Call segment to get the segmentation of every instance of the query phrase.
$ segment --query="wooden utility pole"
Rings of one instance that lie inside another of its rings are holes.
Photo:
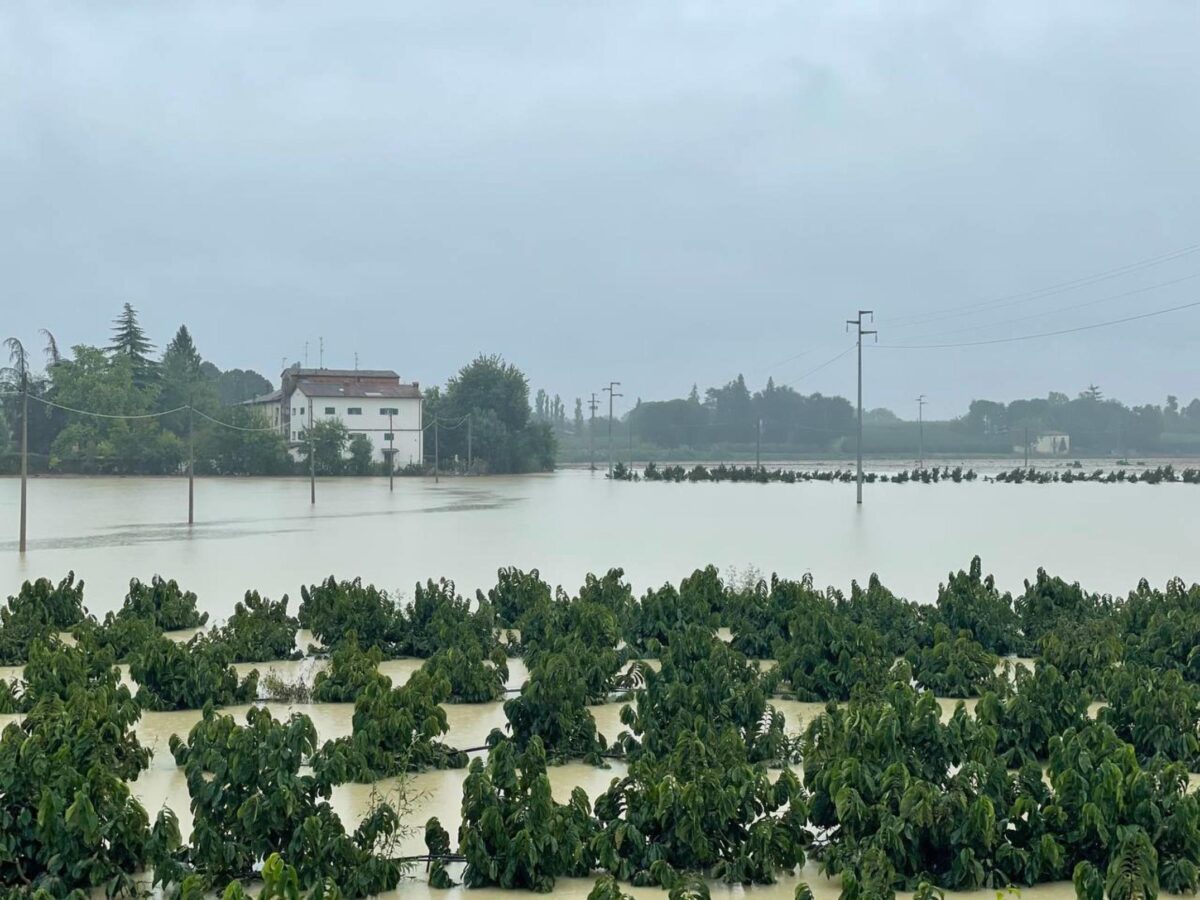
[[[467,413],[467,418],[467,473],[470,474],[473,467],[473,418],[471,413]]]
[[[609,394],[608,439],[608,474],[611,479],[613,472],[613,451],[612,436],[613,414],[613,399],[624,395],[613,391],[616,386],[620,386],[621,382],[611,381],[608,387],[601,389]]]
[[[389,411],[389,453],[388,457],[389,479],[389,492],[394,491],[395,452],[394,447],[394,434],[393,413]]]
[[[634,461],[633,452],[633,421],[632,417],[633,413],[631,409],[628,419],[629,458],[629,472],[630,478],[632,478]]]
[[[761,446],[762,424],[762,420],[760,417],[757,421],[756,432],[756,469],[761,471]]]
[[[28,377],[25,365],[22,365],[22,422],[21,455],[20,510],[19,539],[19,553],[24,556],[27,546],[27,486],[28,464]]]
[[[594,472],[596,468],[594,460],[594,426],[595,412],[599,405],[595,392],[592,392],[589,404],[590,416],[588,428],[589,434],[589,470]]]
[[[439,419],[435,414],[434,422],[435,444],[435,484],[440,483],[440,458],[439,435]]]
[[[926,403],[926,395],[922,394],[916,400],[918,406],[919,420],[919,448],[918,467],[922,472],[924,469],[923,434],[923,407]]]
[[[1030,464],[1029,461],[1030,446],[1029,441],[1029,431],[1028,426],[1025,426],[1024,431],[1024,454],[1025,458],[1024,460],[1025,468],[1028,469]]]
[[[314,431],[312,425],[312,400],[310,397],[309,402],[309,419],[308,426],[310,457],[310,505],[315,505],[315,458],[316,448]]]
[[[188,450],[189,454],[188,463],[188,523],[190,527],[194,524],[194,422],[193,409],[189,403],[188,412]]]
[[[847,320],[847,326],[855,325],[857,336],[858,374],[857,403],[858,416],[857,421],[857,504],[862,505],[863,470],[862,457],[863,427],[862,378],[862,339],[865,334],[877,335],[877,330],[863,330],[864,316],[869,317],[868,321],[873,321],[873,311],[860,309],[855,320]]]

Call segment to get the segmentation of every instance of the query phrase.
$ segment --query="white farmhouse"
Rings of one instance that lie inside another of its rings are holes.
[[[396,468],[421,463],[423,456],[423,429],[422,396],[418,382],[402,383],[398,374],[390,370],[354,370],[310,369],[294,366],[281,373],[281,389],[245,403],[262,410],[270,423],[278,427],[297,459],[302,455],[303,432],[310,426],[321,421],[340,420],[352,436],[365,435],[372,444],[374,460],[386,461],[391,454]]]

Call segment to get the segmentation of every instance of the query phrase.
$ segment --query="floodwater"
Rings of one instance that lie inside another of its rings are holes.
[[[119,607],[129,577],[169,576],[195,592],[217,623],[248,588],[298,598],[298,587],[330,575],[355,577],[407,595],[418,579],[452,577],[464,594],[492,585],[499,566],[538,567],[547,580],[574,590],[588,573],[621,565],[637,589],[679,578],[705,563],[797,577],[810,571],[818,583],[842,587],[875,571],[900,595],[929,602],[949,570],[963,567],[978,553],[1003,588],[1017,590],[1039,565],[1093,589],[1124,593],[1145,576],[1158,585],[1171,576],[1200,579],[1195,485],[1000,485],[996,484],[866,485],[865,506],[855,507],[853,485],[817,483],[791,485],[616,483],[578,469],[544,476],[442,480],[398,479],[391,494],[384,479],[319,480],[314,508],[304,479],[198,480],[196,487],[197,524],[187,528],[185,480],[162,478],[37,478],[30,483],[29,551],[22,559],[16,551],[18,481],[0,478],[0,521],[6,524],[0,544],[0,589],[12,593],[24,578],[74,571],[87,582],[86,603],[95,614]],[[155,751],[151,766],[132,787],[152,815],[165,803],[176,811],[186,832],[192,822],[185,779],[167,750],[170,734],[186,735],[200,712],[145,713],[137,727],[141,740]],[[423,852],[423,823],[434,814],[455,835],[464,771],[422,773],[403,783],[412,829],[403,852]],[[478,747],[492,728],[505,726],[501,703],[447,706],[452,745]],[[605,770],[575,763],[550,770],[553,791],[561,801],[579,784],[594,798],[623,772],[619,763]],[[269,704],[276,716],[300,711],[312,717],[322,741],[350,733],[351,704]],[[362,816],[375,793],[395,795],[401,783],[393,780],[373,785],[344,785],[335,790],[332,803],[349,828]],[[511,891],[429,890],[419,869],[398,889],[399,896],[513,900]],[[798,878],[790,875],[772,887],[713,886],[713,897],[791,898]],[[310,682],[322,661],[307,659],[256,667]],[[822,705],[779,701],[790,731],[799,731]],[[612,740],[621,729],[619,703],[593,707],[599,730]],[[809,867],[801,875],[820,898],[836,898],[840,890]],[[1069,883],[1022,890],[1022,897],[1074,898]],[[593,881],[560,880],[554,896],[585,898]],[[386,662],[383,670],[399,683],[420,666],[417,660]],[[510,686],[518,688],[526,674],[519,661],[510,661]],[[635,896],[662,898],[662,890],[623,887]],[[227,709],[241,719],[246,707]]]
[[[1039,566],[1095,590],[1124,594],[1144,576],[1159,585],[1171,576],[1200,580],[1198,489],[1197,485],[1095,484],[1012,485],[991,483],[866,485],[864,506],[855,506],[853,484],[681,484],[613,482],[583,469],[548,475],[449,479],[397,479],[392,493],[385,479],[319,479],[314,507],[306,479],[199,479],[196,484],[196,525],[186,526],[186,480],[175,478],[36,478],[29,485],[29,550],[23,559],[16,552],[18,480],[0,478],[0,591],[11,592],[26,578],[75,572],[87,582],[86,603],[98,615],[119,606],[130,578],[162,574],[195,591],[216,620],[226,617],[247,589],[297,598],[299,586],[329,576],[356,577],[407,596],[425,578],[452,577],[464,594],[493,585],[499,567],[538,568],[546,579],[574,591],[587,573],[620,566],[637,589],[677,580],[705,564],[796,577],[810,571],[818,584],[843,588],[876,572],[891,589],[914,600],[931,601],[947,573],[979,554],[1002,588],[1017,591]]]

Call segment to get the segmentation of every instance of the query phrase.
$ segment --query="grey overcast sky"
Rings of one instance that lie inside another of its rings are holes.
[[[1200,300],[1200,251],[1066,291],[925,321],[912,317],[1019,294],[1200,244],[1200,5],[1194,2],[675,2],[411,2],[407,0],[132,2],[6,0],[0,17],[0,331],[37,341],[36,328],[49,327],[64,344],[103,342],[120,304],[131,301],[160,347],[186,321],[206,358],[270,375],[325,337],[327,366],[390,367],[425,384],[439,382],[479,351],[500,352],[567,403],[618,378],[631,399],[675,396],[744,374],[751,386],[795,380],[850,345],[843,322],[859,306],[876,309],[882,344],[958,342],[1062,329]],[[928,416],[954,416],[974,397],[1006,399],[1098,384],[1110,395],[1137,402],[1200,395],[1200,307],[1114,327],[1035,341],[945,350],[870,350],[866,401],[910,416],[916,393],[929,394]],[[853,395],[852,354],[795,384],[799,390]]]

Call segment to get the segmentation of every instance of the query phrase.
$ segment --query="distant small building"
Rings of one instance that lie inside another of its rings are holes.
[[[385,461],[393,451],[396,468],[421,461],[423,457],[423,420],[422,397],[418,382],[402,383],[398,374],[390,370],[356,370],[310,369],[295,366],[282,372],[280,389],[248,401],[244,405],[261,409],[271,424],[278,428],[297,459],[302,455],[303,431],[320,421],[339,420],[346,426],[351,436],[364,435],[372,444],[374,460]]]
[[[1029,436],[1029,452],[1045,456],[1062,456],[1070,453],[1070,435],[1064,432],[1051,431]],[[1025,451],[1025,447],[1021,445],[1014,445],[1014,452],[1021,453]]]

